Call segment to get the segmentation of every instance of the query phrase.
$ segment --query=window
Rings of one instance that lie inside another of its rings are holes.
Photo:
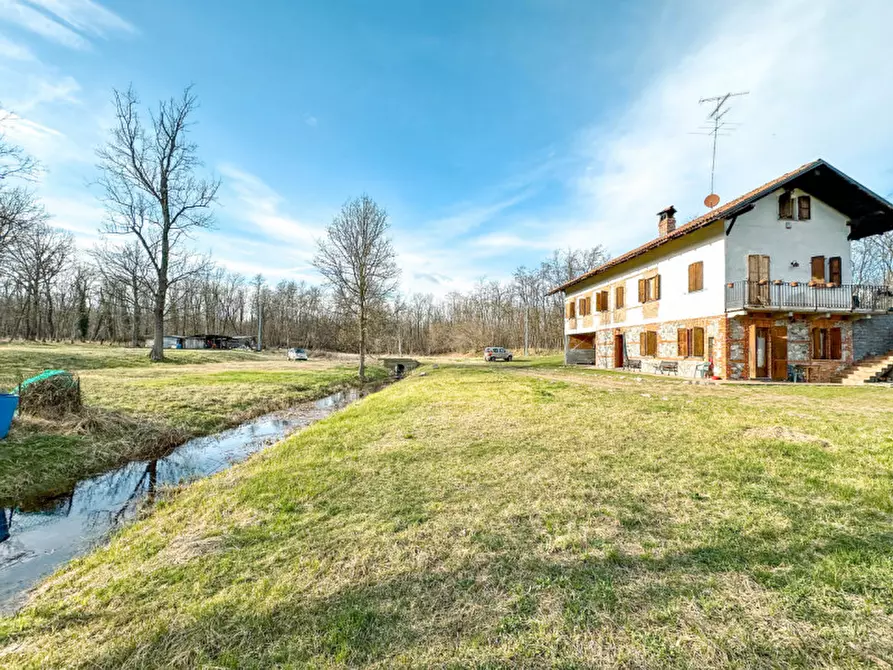
[[[615,289],[615,309],[620,309],[625,307],[625,286],[617,286]]]
[[[579,308],[578,313],[580,317],[587,316],[591,314],[591,297],[586,297],[579,300]]]
[[[779,219],[794,219],[793,208],[793,200],[789,192],[786,192],[779,196],[778,205],[778,213]]]
[[[811,258],[811,278],[813,282],[825,283],[825,256],[816,256]]]
[[[814,328],[812,331],[812,358],[818,360],[838,360],[842,358],[842,349],[841,328]]]
[[[640,355],[653,357],[657,355],[657,331],[640,331]]]
[[[596,310],[599,312],[603,312],[608,311],[608,292],[607,290],[601,291],[596,294]]]
[[[660,275],[656,275],[652,277],[639,279],[638,290],[639,288],[639,302],[643,303],[658,300],[660,299]]]
[[[829,260],[829,282],[837,286],[840,286],[842,282],[841,257],[831,257]]]
[[[690,329],[681,328],[677,330],[677,346],[678,356],[683,358],[690,357],[704,358],[704,329],[700,327],[695,327]]]
[[[699,261],[688,265],[688,289],[689,293],[703,290],[703,261]]]
[[[811,217],[811,200],[809,196],[801,196],[797,198],[798,208],[798,220],[809,220]]]
[[[576,317],[576,301],[571,301],[567,303],[566,312],[566,318],[571,319]]]

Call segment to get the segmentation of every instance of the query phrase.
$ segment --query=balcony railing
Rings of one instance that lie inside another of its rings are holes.
[[[856,284],[830,285],[815,285],[811,286],[807,283],[766,281],[761,282],[743,280],[726,283],[726,310],[748,309],[787,310],[800,311],[869,312],[876,313],[893,311],[893,286]]]

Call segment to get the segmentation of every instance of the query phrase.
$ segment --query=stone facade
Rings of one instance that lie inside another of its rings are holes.
[[[853,323],[853,353],[855,362],[868,357],[884,354],[893,350],[893,315],[881,315],[866,319],[861,319]]]
[[[602,329],[593,333],[593,343],[595,354],[595,367],[613,370],[615,361],[615,337],[619,334],[624,335],[624,360],[642,360],[642,372],[658,372],[661,361],[673,361],[679,363],[679,375],[693,377],[696,373],[697,366],[708,361],[708,353],[712,339],[714,367],[718,370],[723,368],[725,357],[725,315],[706,318],[692,319],[668,322],[653,325],[611,328]],[[677,331],[681,328],[693,328],[697,326],[704,329],[704,357],[679,357]],[[640,349],[640,333],[649,330],[657,331],[657,357],[644,356]],[[569,350],[568,362],[579,357],[578,353],[571,354]]]
[[[844,317],[825,318],[812,315],[796,314],[792,317],[781,317],[769,314],[749,314],[728,318],[728,367],[725,374],[728,379],[750,379],[752,374],[750,333],[752,328],[759,327],[771,328],[782,327],[786,328],[787,364],[801,366],[810,382],[830,382],[835,375],[853,363],[853,322]],[[813,328],[841,328],[841,358],[837,360],[825,360],[813,359],[811,347],[811,332]],[[771,358],[771,337],[767,354]]]
[[[730,317],[723,315],[704,318],[664,322],[652,325],[606,328],[584,335],[572,336],[574,343],[568,350],[566,359],[569,364],[587,364],[611,370],[615,363],[615,336],[624,335],[624,360],[640,360],[642,372],[658,372],[662,361],[678,362],[679,376],[696,377],[698,366],[710,360],[713,364],[713,374],[724,379],[747,380],[754,373],[751,364],[751,334],[754,327],[784,328],[787,347],[786,364],[802,366],[809,382],[828,382],[865,354],[869,347],[887,346],[888,337],[893,338],[893,318],[883,317],[866,320],[877,322],[869,328],[864,328],[864,321],[845,316],[824,317],[813,314],[796,314],[792,317],[757,313]],[[812,328],[839,328],[841,332],[841,358],[837,360],[812,359]],[[689,329],[697,326],[704,329],[704,357],[679,357],[677,334],[681,328]],[[657,331],[657,356],[645,356],[640,349],[640,335],[643,331]],[[771,337],[769,355],[771,360]]]

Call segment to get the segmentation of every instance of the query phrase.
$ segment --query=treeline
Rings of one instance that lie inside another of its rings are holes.
[[[127,265],[127,247],[101,247],[91,252],[78,251],[70,234],[54,229],[44,215],[21,227],[15,241],[8,244],[0,261],[0,334],[1,338],[76,342],[81,341],[142,346],[153,337],[152,311],[154,291],[145,287],[152,279],[137,263]],[[546,295],[551,288],[608,258],[600,246],[584,251],[557,251],[534,268],[520,267],[509,281],[481,281],[469,292],[453,292],[440,299],[428,294],[401,295],[375,306],[369,318],[370,351],[421,354],[477,351],[490,344],[523,350],[526,332],[530,350],[545,350],[562,348],[562,297]],[[341,309],[335,296],[321,285],[286,280],[270,285],[261,277],[247,278],[204,260],[200,267],[170,288],[165,318],[165,333],[175,335],[207,334],[257,335],[258,317],[262,312],[262,340],[265,347],[298,347],[355,352],[358,336],[350,310]]]
[[[103,243],[89,250],[78,250],[70,233],[56,229],[30,185],[39,175],[40,165],[0,134],[0,338],[48,341],[86,341],[144,346],[149,339],[156,343],[150,355],[155,360],[163,359],[162,335],[260,335],[265,346],[357,351],[413,354],[476,351],[489,345],[540,350],[561,348],[563,326],[561,296],[547,296],[548,290],[608,258],[601,246],[584,251],[558,251],[534,268],[519,267],[510,281],[480,281],[472,290],[436,299],[430,295],[400,295],[393,289],[400,274],[387,236],[387,212],[365,195],[346,204],[319,244],[314,264],[327,286],[286,280],[269,286],[260,275],[250,279],[227,271],[196,251],[189,241],[196,230],[211,228],[219,181],[203,175],[197,146],[188,137],[198,103],[190,87],[177,97],[162,101],[150,112],[143,111],[134,89],[113,92],[115,119],[106,143],[97,149],[97,196],[107,215],[97,226]]]

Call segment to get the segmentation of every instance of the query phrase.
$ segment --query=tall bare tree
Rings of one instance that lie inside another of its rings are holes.
[[[126,289],[122,295],[131,310],[131,346],[136,347],[142,346],[142,300],[144,295],[154,294],[154,273],[143,250],[136,239],[123,245],[117,246],[107,243],[94,249],[91,253],[101,274],[108,282],[120,285]]]
[[[9,112],[4,110],[0,104],[0,180],[7,180],[12,177],[30,179],[35,176],[40,169],[39,163],[19,146],[10,141],[2,130],[15,116]]]
[[[387,211],[376,204],[368,195],[364,194],[358,198],[347,201],[327,229],[326,237],[318,242],[318,251],[313,263],[333,288],[338,301],[356,316],[359,339],[359,379],[365,382],[365,361],[367,342],[368,317],[371,307],[386,300],[396,289],[399,271],[395,261],[395,253],[387,233],[389,227]]]
[[[191,118],[198,105],[190,86],[180,96],[161,102],[155,112],[149,114],[149,128],[143,125],[139,111],[139,100],[132,88],[125,91],[114,91],[116,121],[107,144],[98,151],[101,189],[108,216],[104,229],[106,233],[133,235],[155,274],[153,289],[154,342],[150,354],[151,360],[163,360],[164,325],[168,290],[174,284],[203,270],[206,264],[196,259],[187,242],[196,230],[211,227],[213,221],[210,208],[216,199],[220,181],[197,177],[197,170],[202,166],[196,145],[188,140]]]
[[[32,192],[21,186],[12,186],[10,181],[17,178],[21,180],[31,180],[39,170],[39,166],[35,159],[28,154],[20,147],[11,142],[2,131],[12,116],[0,106],[0,258],[13,243],[15,238],[29,225],[45,221],[47,217],[43,209]]]

